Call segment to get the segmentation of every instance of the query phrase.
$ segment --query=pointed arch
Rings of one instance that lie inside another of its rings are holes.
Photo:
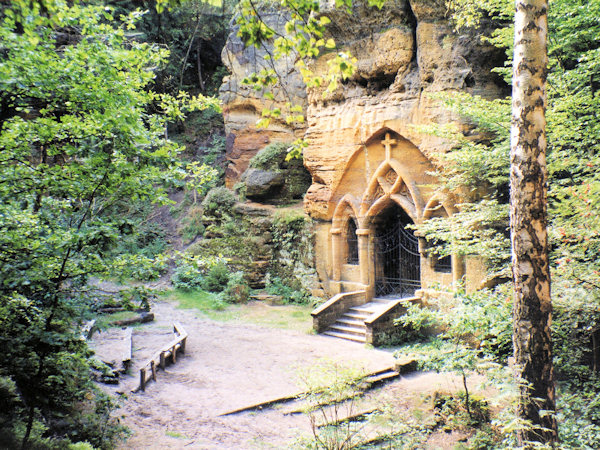
[[[359,205],[357,199],[351,194],[345,194],[342,198],[337,204],[333,214],[332,223],[334,229],[341,229],[348,217],[349,216],[353,216],[358,222],[359,212]]]
[[[444,193],[440,192],[436,192],[429,200],[426,205],[423,211],[423,221],[434,217],[435,211],[442,207],[447,217],[449,217],[458,211],[456,207],[451,203],[447,201],[444,197]]]

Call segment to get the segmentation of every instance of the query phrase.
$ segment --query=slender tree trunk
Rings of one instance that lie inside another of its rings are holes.
[[[547,186],[545,116],[546,103],[547,49],[546,45],[548,0],[516,0],[515,25],[515,44],[513,74],[510,186],[512,261],[513,278],[515,293],[513,316],[513,340],[516,371],[520,386],[520,394],[517,412],[519,417],[530,422],[534,426],[518,432],[519,444],[530,448],[529,442],[553,443],[557,441],[557,424],[554,416],[555,400],[551,334],[550,328],[552,307],[551,302],[547,231]]]
[[[204,92],[205,88],[204,85],[202,69],[201,51],[202,47],[203,41],[202,39],[198,39],[197,52],[197,58],[196,58],[199,87],[201,92]]]

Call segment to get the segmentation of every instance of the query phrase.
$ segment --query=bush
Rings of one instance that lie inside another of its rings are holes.
[[[226,302],[233,303],[242,303],[247,301],[249,293],[249,287],[244,277],[243,272],[239,271],[232,273],[223,292],[224,298]]]
[[[229,212],[234,206],[238,199],[235,193],[223,186],[210,189],[202,203],[205,215],[210,215],[218,217],[222,216],[225,212]]]
[[[268,294],[281,296],[284,303],[306,304],[310,302],[311,298],[308,294],[287,284],[279,277],[268,277],[266,280],[266,290]]]
[[[202,288],[208,291],[213,292],[222,292],[226,287],[229,281],[230,277],[230,270],[224,262],[220,262],[210,267],[207,273],[204,277],[202,283]]]
[[[192,265],[184,263],[175,269],[171,278],[171,281],[174,287],[184,290],[189,290],[200,289],[203,284],[203,276],[200,270]]]
[[[156,299],[155,293],[150,289],[143,286],[135,286],[130,288],[122,290],[118,293],[121,299],[121,304],[124,308],[129,310],[142,309],[146,311],[150,311],[150,300]]]
[[[182,227],[181,234],[183,239],[185,243],[189,243],[196,239],[200,235],[202,235],[205,231],[205,227],[202,221],[202,212],[201,208],[197,207],[191,207],[186,216],[182,221],[183,229]]]

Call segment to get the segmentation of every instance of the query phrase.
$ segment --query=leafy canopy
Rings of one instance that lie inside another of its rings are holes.
[[[180,148],[165,138],[166,122],[183,117],[184,110],[218,106],[215,100],[181,94],[170,96],[151,92],[148,87],[167,55],[163,49],[127,38],[142,14],[140,10],[116,19],[109,8],[55,0],[39,2],[15,1],[0,8],[0,244],[0,344],[6,350],[0,366],[1,386],[13,386],[17,393],[14,409],[2,412],[1,435],[7,439],[21,438],[24,446],[38,429],[33,423],[44,423],[46,436],[88,438],[93,445],[102,446],[105,434],[96,426],[85,426],[81,410],[73,406],[89,397],[88,350],[74,327],[81,318],[87,279],[93,275],[107,275],[152,261],[138,255],[124,265],[124,256],[109,252],[123,235],[133,231],[121,212],[124,204],[141,200],[166,203],[165,185],[181,176],[175,161]],[[62,416],[68,425],[53,426]]]

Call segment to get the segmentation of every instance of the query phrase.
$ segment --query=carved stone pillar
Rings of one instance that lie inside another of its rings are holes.
[[[452,268],[453,282],[455,288],[462,282],[465,275],[465,265],[464,258],[453,254],[451,257]]]
[[[366,228],[357,229],[356,234],[358,238],[359,261],[360,267],[360,275],[361,283],[366,286],[370,285],[369,284],[369,273],[370,261],[371,259],[369,254],[370,242],[370,238],[371,230]]]
[[[341,279],[341,269],[343,253],[342,231],[341,228],[332,228],[330,232],[332,236],[332,280],[338,283]]]

